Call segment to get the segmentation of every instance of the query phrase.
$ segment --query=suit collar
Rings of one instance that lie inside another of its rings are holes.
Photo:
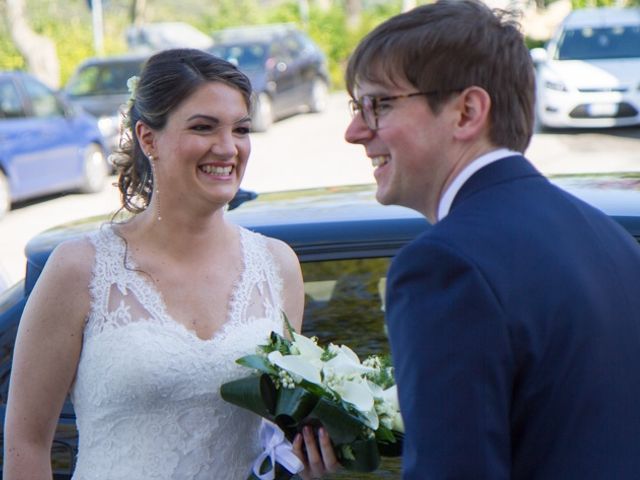
[[[494,185],[519,178],[535,176],[541,176],[540,172],[522,155],[514,155],[494,162],[482,168],[473,174],[462,186],[453,201],[451,206],[451,210],[455,209],[456,205],[468,197],[479,191]]]
[[[437,217],[438,221],[442,219],[449,213],[452,203],[458,192],[467,180],[475,173],[487,165],[503,158],[519,155],[519,153],[505,148],[499,148],[484,154],[473,160],[462,169],[456,176],[451,183],[445,190],[438,204]]]

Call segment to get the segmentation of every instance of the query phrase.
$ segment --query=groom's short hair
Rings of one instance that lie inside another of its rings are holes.
[[[491,98],[489,140],[496,145],[524,152],[533,133],[534,117],[535,82],[533,63],[514,16],[508,11],[492,10],[483,3],[475,0],[440,0],[435,3],[421,6],[393,17],[379,25],[362,40],[350,58],[346,74],[347,89],[354,99],[357,83],[362,80],[394,86],[405,79],[419,91],[435,91],[443,93],[426,97],[431,109],[437,114],[441,105],[453,92],[474,85],[485,89]]]

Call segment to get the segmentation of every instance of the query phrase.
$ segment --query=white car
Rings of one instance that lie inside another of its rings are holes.
[[[640,8],[592,8],[572,11],[563,21],[545,48],[532,49],[531,54],[537,70],[537,116],[539,124],[543,127],[561,128],[566,127],[592,127],[599,128],[640,124]]]

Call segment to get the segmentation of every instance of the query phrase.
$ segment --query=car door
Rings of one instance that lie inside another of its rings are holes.
[[[301,40],[298,35],[292,32],[283,39],[284,45],[290,57],[290,61],[289,68],[293,78],[294,87],[292,90],[292,98],[293,108],[298,109],[307,105],[312,84],[317,76],[317,66],[313,65],[312,52]]]
[[[269,77],[274,86],[273,89],[273,108],[277,116],[282,116],[292,112],[296,109],[297,101],[297,92],[299,80],[298,73],[294,60],[291,53],[280,39],[276,39],[271,46],[271,54],[267,66],[270,72]]]
[[[29,77],[23,77],[22,93],[26,99],[23,117],[15,119],[11,129],[13,138],[9,161],[10,165],[9,177],[14,199],[25,198],[66,188],[77,184],[82,172],[81,158],[78,145],[82,140],[74,138],[72,122],[66,117],[64,108],[54,93],[43,84]]]

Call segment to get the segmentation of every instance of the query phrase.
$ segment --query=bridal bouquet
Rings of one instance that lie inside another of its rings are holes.
[[[287,323],[292,341],[272,331],[267,344],[258,346],[256,354],[238,358],[237,363],[254,370],[255,374],[221,385],[222,399],[254,412],[276,425],[290,443],[304,425],[323,426],[330,436],[340,463],[348,470],[366,472],[375,470],[379,466],[380,456],[400,456],[404,429],[400,415],[393,370],[388,357],[370,356],[361,362],[357,355],[345,345],[320,346],[316,339],[297,334]],[[292,468],[275,455],[272,441],[271,453],[264,453],[255,463],[252,478],[289,479]]]

